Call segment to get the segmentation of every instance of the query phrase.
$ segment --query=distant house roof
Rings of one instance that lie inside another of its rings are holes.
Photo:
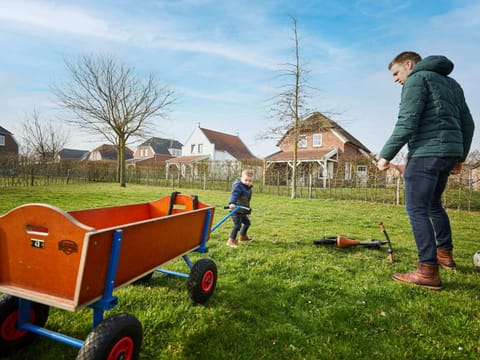
[[[257,159],[250,151],[242,141],[239,136],[231,135],[207,129],[201,127],[201,130],[205,135],[210,142],[215,145],[215,149],[218,151],[225,151],[229,153],[238,160]]]
[[[179,141],[171,139],[166,139],[155,137],[152,137],[138,146],[140,147],[145,147],[150,146],[154,150],[155,154],[159,154],[170,155],[169,149],[176,149],[181,150],[182,146],[182,145]]]
[[[345,143],[349,142],[368,153],[371,151],[357,139],[337,123],[319,112],[314,112],[309,116],[305,119],[300,121],[300,126],[302,131],[308,130],[315,131],[324,131],[329,130],[342,139]],[[279,141],[277,144],[277,147],[293,129],[293,127],[287,130],[287,131]]]
[[[94,149],[91,153],[97,152],[101,154],[101,159],[104,160],[117,160],[117,150],[115,146],[110,144],[102,144],[102,145]],[[125,160],[132,159],[133,157],[134,152],[130,149],[131,148],[125,147]]]
[[[1,126],[0,127],[0,133],[2,134],[13,135],[11,132]]]
[[[83,160],[87,157],[90,152],[87,150],[82,150],[63,148],[59,153],[59,155],[60,159],[64,160],[68,159]]]
[[[297,153],[297,159],[306,160],[316,160],[324,157],[330,154],[335,149],[313,150],[305,150],[299,149]],[[279,151],[265,158],[273,162],[277,161],[282,162],[291,160],[293,157],[293,151]]]
[[[193,155],[189,156],[183,156],[169,159],[164,162],[168,164],[173,163],[179,164],[182,163],[190,163],[197,162],[202,160],[209,159],[209,155]]]

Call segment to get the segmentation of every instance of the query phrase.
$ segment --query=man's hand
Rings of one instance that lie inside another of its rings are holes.
[[[383,158],[381,158],[377,163],[377,168],[382,171],[387,170],[389,168],[390,164],[391,163],[387,160]]]
[[[460,173],[462,169],[462,163],[458,162],[450,172],[450,174],[455,175]]]
[[[229,204],[229,209],[230,211],[234,209],[236,206],[234,203],[230,203],[232,204]]]

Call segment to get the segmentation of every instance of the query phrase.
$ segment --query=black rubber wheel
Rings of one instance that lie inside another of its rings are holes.
[[[211,296],[215,290],[217,279],[217,266],[211,259],[201,259],[194,264],[191,270],[188,280],[188,293],[193,302],[198,303],[205,303]]]
[[[8,295],[4,295],[0,297],[0,356],[5,355],[12,351],[28,346],[38,335],[34,333],[25,330],[19,331],[18,328],[19,306],[19,299],[16,297]],[[33,302],[31,304],[30,323],[42,327],[44,326],[48,318],[49,312],[49,306]]]
[[[132,285],[142,285],[148,283],[151,279],[154,273],[155,272],[152,272],[140,278],[133,282],[132,281]]]
[[[138,359],[142,342],[143,334],[142,325],[136,317],[128,314],[118,314],[102,321],[87,337],[77,356],[76,360],[134,360]]]

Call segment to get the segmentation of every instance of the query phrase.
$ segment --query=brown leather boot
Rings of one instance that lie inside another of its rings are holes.
[[[238,246],[238,241],[235,239],[229,238],[226,244],[226,246],[233,248],[237,248]]]
[[[456,270],[456,264],[453,259],[453,251],[451,250],[447,250],[437,249],[437,260],[439,264],[443,269],[448,270]]]
[[[242,242],[248,242],[254,240],[246,235],[240,235],[239,240]]]
[[[401,273],[393,274],[392,276],[393,280],[403,282],[409,283],[421,286],[429,289],[436,290],[442,290],[440,275],[439,274],[439,265],[431,265],[418,262],[418,269],[408,273],[399,274]]]

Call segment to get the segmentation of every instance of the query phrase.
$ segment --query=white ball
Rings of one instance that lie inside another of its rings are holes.
[[[473,257],[473,263],[476,270],[480,271],[480,250],[476,252]]]

